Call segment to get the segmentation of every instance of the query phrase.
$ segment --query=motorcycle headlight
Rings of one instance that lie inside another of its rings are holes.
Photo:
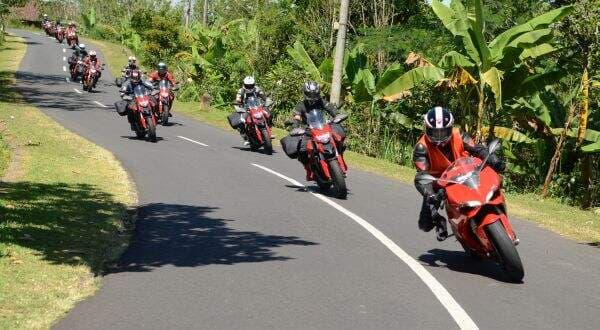
[[[144,107],[148,106],[148,101],[141,101],[140,104],[143,108]]]
[[[317,135],[315,138],[318,142],[323,143],[328,143],[330,141],[331,135],[330,133],[325,133],[323,134]]]
[[[460,208],[474,208],[482,206],[482,203],[479,201],[471,200],[473,201],[469,201],[460,204]]]
[[[91,69],[91,73],[96,73],[96,70],[95,69]]]
[[[253,114],[253,117],[256,119],[261,119],[263,118],[263,114],[261,113],[257,113]]]
[[[491,190],[490,190],[486,196],[486,203],[490,201],[495,197],[497,192],[498,192],[498,188],[497,186],[493,186]]]

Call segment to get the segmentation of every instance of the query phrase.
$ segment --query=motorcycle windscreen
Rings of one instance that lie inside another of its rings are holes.
[[[260,106],[260,103],[257,98],[253,97],[249,97],[245,99],[245,107],[246,109],[255,108]]]
[[[160,79],[159,85],[158,85],[160,89],[170,89],[170,84],[168,80],[163,80],[165,79],[161,80]]]
[[[324,112],[319,109],[313,109],[307,113],[307,123],[311,129],[323,129],[323,128],[326,124],[326,122],[323,113]]]
[[[147,89],[141,84],[139,84],[134,87],[134,93],[135,97],[144,97],[147,93]]]

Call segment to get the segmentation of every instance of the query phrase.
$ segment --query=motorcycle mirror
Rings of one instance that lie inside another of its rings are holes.
[[[423,184],[429,184],[438,180],[439,179],[429,174],[420,174],[417,179],[418,183]]]
[[[498,139],[494,139],[493,141],[489,143],[488,148],[488,153],[478,170],[480,172],[485,166],[489,157],[499,149],[501,145],[500,144],[500,140]]]
[[[174,86],[172,90],[175,91],[177,91],[181,88],[179,86],[175,86],[175,88]]]
[[[306,130],[301,128],[294,128],[290,133],[291,136],[300,136],[305,134],[306,132]]]
[[[333,119],[333,123],[337,124],[340,123],[348,118],[348,115],[346,114],[339,114]]]

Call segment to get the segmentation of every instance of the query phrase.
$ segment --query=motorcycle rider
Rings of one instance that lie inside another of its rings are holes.
[[[424,117],[425,132],[418,141],[413,152],[413,161],[417,171],[415,179],[415,187],[423,197],[422,207],[419,216],[418,225],[421,230],[429,233],[438,223],[441,227],[438,235],[440,240],[447,238],[446,219],[437,212],[444,199],[443,190],[438,190],[434,183],[419,183],[420,176],[428,174],[438,178],[457,158],[472,156],[482,159],[486,159],[488,148],[480,144],[476,145],[468,134],[460,132],[458,128],[453,128],[454,118],[451,112],[446,108],[438,106],[429,110]],[[503,172],[505,168],[505,162],[493,153],[486,162],[497,172]]]
[[[128,95],[132,95],[136,86],[141,85],[145,88],[151,93],[154,88],[151,82],[143,80],[141,72],[136,69],[131,72],[130,78],[124,82],[120,90],[121,97]],[[134,124],[136,119],[133,111],[129,111],[127,116],[129,122],[131,126],[131,130],[135,130]],[[156,100],[154,96],[150,95],[150,105],[154,112],[157,104]],[[135,108],[135,100],[130,100],[128,103],[128,107],[130,110]]]
[[[272,99],[258,86],[256,84],[255,78],[252,76],[246,76],[243,80],[243,85],[238,91],[236,95],[235,106],[237,112],[245,112],[244,107],[245,101],[248,97],[252,97],[259,98],[263,100],[265,105],[265,111],[267,112],[268,120],[268,125],[272,127],[272,114],[271,107],[273,103]],[[244,140],[244,144],[247,145],[249,144],[247,134],[246,136],[245,127],[242,125],[238,130],[240,134]]]
[[[97,57],[97,55],[96,51],[92,50],[91,49],[88,56],[84,59],[84,63],[86,67],[86,70],[88,70],[92,67],[97,67],[98,79],[99,80],[101,76],[101,65],[102,65],[100,61]],[[96,85],[95,87],[96,82],[95,81],[93,86],[95,89]]]
[[[49,21],[48,15],[47,14],[43,14],[43,17],[42,24],[47,24]]]
[[[83,60],[88,56],[88,53],[86,49],[86,45],[82,43],[76,46],[74,51],[70,58],[68,60],[70,71],[72,72],[77,62],[80,58]]]
[[[137,59],[133,56],[129,56],[127,65],[121,70],[122,74],[123,81],[122,84],[125,85],[129,79],[131,73],[135,70],[140,70],[140,68],[137,64]]]
[[[168,71],[167,65],[163,62],[159,62],[156,67],[156,70],[150,73],[149,78],[148,76],[149,81],[153,83],[155,88],[157,88],[157,84],[164,79],[168,80],[172,86],[176,86],[176,82],[173,74]],[[171,101],[175,100],[174,99],[174,95],[171,89]],[[168,116],[172,116],[170,112]]]
[[[304,99],[298,104],[293,112],[293,118],[295,122],[295,127],[308,124],[306,116],[308,112],[317,109],[325,111],[333,118],[337,116],[337,107],[326,100],[322,97],[320,85],[314,81],[308,81],[303,86],[303,91]],[[304,136],[300,144],[298,160],[302,163],[306,171],[306,180],[311,181],[315,179],[315,175],[310,168],[307,150],[309,139]],[[342,141],[336,141],[340,143],[339,149],[340,153],[344,153],[345,147],[343,140],[346,135],[344,130],[340,124],[332,124],[333,130],[342,137]]]

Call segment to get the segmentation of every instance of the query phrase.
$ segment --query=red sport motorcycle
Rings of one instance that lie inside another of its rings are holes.
[[[271,128],[269,125],[269,114],[265,109],[265,105],[256,98],[254,97],[247,97],[243,108],[236,108],[236,111],[241,115],[244,120],[244,128],[249,141],[251,150],[256,151],[262,147],[268,155],[272,155],[273,149],[271,138]]]
[[[76,83],[79,79],[83,80],[85,72],[85,64],[83,56],[80,56],[75,59],[76,62],[74,63],[70,73],[71,75],[71,81],[75,81]]]
[[[66,38],[68,46],[74,49],[76,45],[80,44],[79,43],[78,37],[76,31],[71,29],[68,29],[66,32]]]
[[[135,100],[132,110],[136,120],[133,124],[135,133],[138,138],[143,138],[147,135],[151,142],[157,142],[156,129],[157,119],[153,107],[153,103],[150,96],[156,95],[159,91],[154,91],[150,92],[149,89],[141,84],[138,84],[133,91],[134,96],[126,95],[123,96],[123,100],[130,101]]]
[[[56,40],[60,43],[62,43],[64,39],[64,28],[61,26],[60,26],[56,28],[55,36]]]
[[[49,21],[48,21],[44,23],[43,22],[42,26],[45,32],[48,36],[50,36],[52,35],[51,31],[52,32],[53,23]]]
[[[85,64],[85,69],[82,80],[82,89],[91,93],[95,87],[100,76],[100,72],[103,68],[104,64],[100,65],[91,61],[89,64]]]
[[[315,179],[320,190],[329,191],[333,185],[336,198],[345,199],[348,192],[345,179],[348,168],[340,148],[342,147],[343,139],[333,128],[332,124],[339,124],[347,119],[348,115],[342,114],[338,115],[330,122],[325,120],[322,109],[314,109],[306,114],[307,119],[308,129],[298,128],[292,129],[291,136],[303,136],[310,139],[307,145],[307,150],[310,168],[315,175]]]
[[[483,160],[473,157],[465,157],[455,160],[438,179],[430,175],[422,175],[418,180],[423,183],[434,183],[441,189],[445,202],[441,207],[445,207],[453,234],[462,246],[468,255],[478,258],[486,258],[496,260],[502,267],[510,279],[515,282],[520,282],[524,276],[524,269],[516,247],[519,242],[509,220],[504,196],[502,190],[502,179],[491,166],[486,166],[487,158]],[[494,153],[499,147],[499,140],[494,140],[488,146],[488,154]],[[445,232],[445,221],[436,223],[436,230],[438,234],[438,240],[443,240],[438,233]],[[435,215],[434,219],[444,219]]]
[[[158,116],[161,123],[164,126],[168,125],[170,114],[172,107],[174,96],[173,91],[177,90],[177,87],[172,85],[169,80],[163,79],[158,82],[159,97],[158,98]]]

